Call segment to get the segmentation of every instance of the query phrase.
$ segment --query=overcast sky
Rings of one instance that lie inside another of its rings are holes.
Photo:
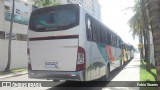
[[[126,10],[127,7],[132,7],[134,4],[134,0],[99,0],[100,3],[102,7],[102,22],[115,32],[119,35],[120,35],[123,40],[127,43],[129,43],[133,45],[137,48],[138,43],[138,39],[133,40],[132,34],[130,32],[129,34],[130,28],[128,25],[128,20],[133,16],[134,12],[133,13],[131,9]]]

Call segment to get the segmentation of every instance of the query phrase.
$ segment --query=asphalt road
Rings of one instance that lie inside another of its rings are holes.
[[[25,87],[27,88],[21,87],[1,87],[0,90],[86,90],[84,89],[91,90],[121,90],[122,88],[110,87],[109,89],[108,86],[107,86],[109,82],[96,82],[98,81],[91,82],[68,82],[62,81],[60,82],[52,82],[53,84],[53,86],[49,87],[43,87],[35,88]],[[48,80],[32,79],[28,78],[28,75],[27,74],[25,75],[14,77],[13,77],[2,79],[0,81],[48,81]],[[111,81],[117,74],[118,76],[118,72],[119,74],[123,69],[129,62],[127,63],[123,66],[111,72],[109,78],[110,76],[109,81]],[[138,90],[135,88],[130,88],[130,90]],[[125,89],[124,87],[124,90],[128,90],[129,89]]]
[[[85,90],[83,89],[92,90],[101,90],[106,87],[108,86],[106,85],[110,82],[96,82],[98,81],[92,82],[68,82],[63,81],[59,82],[54,82],[52,87],[48,87],[32,88],[28,88],[28,87],[26,88],[22,87],[24,88],[20,87],[1,87],[0,90],[67,90],[65,89],[70,90]],[[13,77],[2,79],[0,81],[48,81],[48,80],[32,79],[28,78],[28,75],[27,74],[25,75],[14,77]],[[111,80],[121,71],[123,67],[119,68],[110,73],[110,77],[109,80]]]

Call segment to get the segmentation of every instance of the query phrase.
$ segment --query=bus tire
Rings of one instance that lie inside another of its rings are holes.
[[[122,60],[120,60],[120,66],[123,66],[124,65],[124,61]]]
[[[109,81],[110,68],[110,67],[109,63],[106,68],[106,72],[105,76],[102,77],[102,81]]]

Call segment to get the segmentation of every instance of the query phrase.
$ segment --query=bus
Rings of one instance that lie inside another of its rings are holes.
[[[134,54],[135,50],[133,46],[134,45],[124,43],[120,45],[122,45],[122,46],[124,57],[123,55],[123,60],[126,62],[133,59],[134,58]]]
[[[134,54],[135,50],[134,46],[130,44],[129,47],[130,45],[130,54],[131,58],[129,59],[133,59],[134,58]]]
[[[123,50],[121,45],[123,42],[121,38],[115,33],[106,26],[100,21],[97,19],[84,8],[80,5],[76,4],[65,4],[67,5],[62,5],[46,7],[35,10],[31,14],[29,23],[27,48],[28,54],[28,74],[29,78],[43,79],[52,80],[80,81],[88,81],[95,80],[101,78],[104,80],[108,80],[109,73],[113,70],[121,66],[123,61]]]

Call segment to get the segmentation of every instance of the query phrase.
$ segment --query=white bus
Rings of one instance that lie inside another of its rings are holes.
[[[84,8],[77,4],[67,4],[65,5],[61,5],[42,8],[32,11],[29,23],[28,38],[28,54],[29,58],[28,67],[28,74],[30,78],[44,79],[57,80],[80,81],[89,81],[104,77],[104,81],[108,79],[109,72],[115,69],[121,65],[123,61],[123,52],[121,47],[121,43],[123,42],[119,36],[113,32],[93,16],[84,9]]]

